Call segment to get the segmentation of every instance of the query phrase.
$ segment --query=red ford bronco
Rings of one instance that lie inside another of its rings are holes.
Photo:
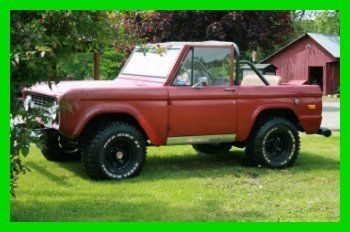
[[[300,146],[299,131],[309,134],[317,133],[326,136],[331,136],[330,130],[320,127],[322,116],[322,94],[319,87],[310,85],[298,86],[282,84],[279,76],[263,76],[249,61],[241,60],[239,50],[235,43],[229,42],[205,41],[207,42],[173,42],[150,45],[162,49],[161,53],[136,47],[121,72],[115,80],[105,81],[64,81],[50,87],[46,84],[38,84],[28,89],[23,90],[24,108],[29,111],[36,109],[45,113],[46,123],[41,119],[37,119],[44,124],[42,153],[49,161],[61,161],[81,158],[83,166],[90,177],[94,179],[121,179],[134,176],[140,173],[145,161],[147,146],[191,144],[197,152],[209,154],[227,153],[234,146],[246,149],[246,154],[249,159],[257,164],[273,168],[283,168],[291,166],[297,158]],[[256,74],[242,77],[241,64],[248,64]]]

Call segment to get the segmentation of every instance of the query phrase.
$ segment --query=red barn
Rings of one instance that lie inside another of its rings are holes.
[[[333,35],[327,35],[312,33],[306,33],[305,35],[297,39],[270,56],[261,61],[261,63],[270,63],[277,67],[277,72],[276,74],[282,77],[284,83],[297,84],[316,84],[320,86],[324,94],[332,94],[339,91],[340,63],[340,40],[339,36]]]

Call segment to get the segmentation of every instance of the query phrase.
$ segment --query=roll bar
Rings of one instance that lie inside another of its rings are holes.
[[[255,66],[253,63],[247,60],[240,60],[240,51],[238,45],[233,42],[234,51],[235,57],[235,73],[236,71],[235,80],[235,85],[240,85],[240,81],[242,78],[242,71],[240,66],[243,64],[247,64],[257,75],[266,86],[268,86],[270,85],[268,81],[266,79]]]
[[[247,60],[241,60],[240,59],[239,64],[245,64],[249,65],[261,80],[266,86],[269,86],[270,85],[268,81],[266,79],[261,73],[258,69],[256,69],[255,65],[251,62]]]

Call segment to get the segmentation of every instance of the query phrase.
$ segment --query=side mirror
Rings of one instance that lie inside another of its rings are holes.
[[[208,78],[204,76],[202,77],[200,77],[198,78],[198,82],[191,87],[193,88],[203,88],[204,86],[208,86]]]

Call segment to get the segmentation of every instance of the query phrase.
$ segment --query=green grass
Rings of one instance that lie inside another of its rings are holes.
[[[25,163],[32,171],[20,177],[17,190],[17,197],[11,201],[11,221],[180,221],[339,221],[339,144],[340,134],[336,133],[330,139],[315,135],[308,136],[302,135],[302,144],[301,153],[294,167],[284,170],[274,170],[250,167],[246,163],[243,150],[234,148],[229,155],[211,156],[199,155],[189,146],[180,146],[155,148],[149,148],[145,167],[140,176],[122,181],[106,181],[96,182],[89,179],[83,171],[79,162],[57,163],[46,161],[37,148],[33,147]]]

